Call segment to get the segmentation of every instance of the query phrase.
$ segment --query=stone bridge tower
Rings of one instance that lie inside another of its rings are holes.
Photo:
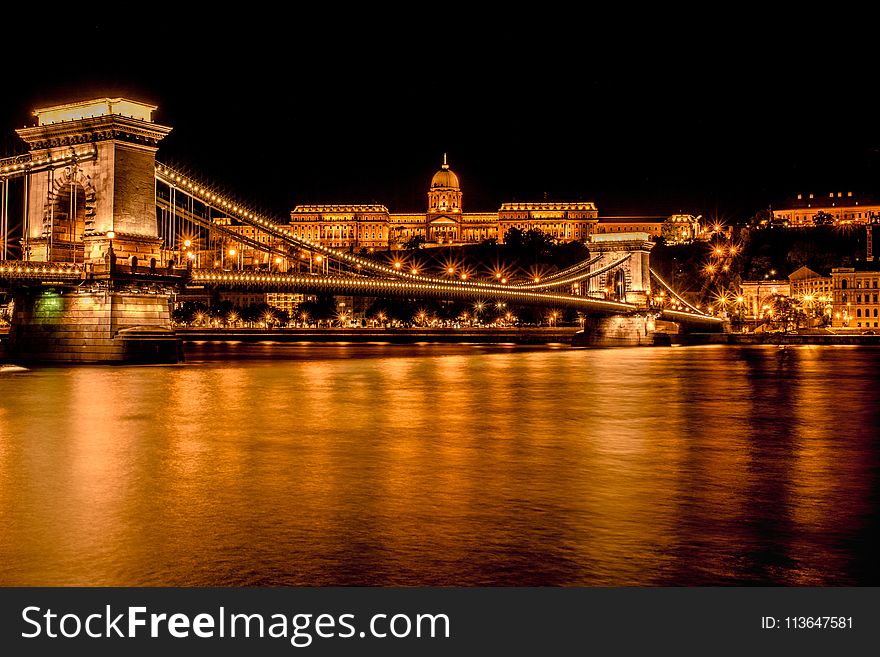
[[[14,310],[10,331],[10,355],[19,362],[117,363],[122,362],[175,362],[179,357],[179,343],[170,325],[170,301],[175,281],[173,273],[159,274],[162,240],[158,235],[155,190],[155,155],[158,143],[171,129],[151,122],[154,106],[130,100],[105,98],[34,110],[39,125],[16,130],[28,145],[36,172],[30,175],[27,198],[29,229],[22,242],[26,260],[84,263],[83,281],[42,285],[23,284],[14,289]]]
[[[654,245],[647,233],[633,232],[625,233],[593,234],[590,239],[589,248],[592,257],[601,256],[599,260],[591,266],[591,271],[597,271],[625,258],[620,265],[590,279],[588,294],[591,296],[619,301],[647,307],[651,289],[649,254]]]
[[[114,232],[113,249],[120,263],[137,256],[139,263],[148,264],[152,258],[161,263],[155,200],[155,154],[159,143],[172,129],[152,122],[152,114],[156,106],[120,98],[104,98],[36,109],[37,125],[16,130],[18,134],[28,145],[33,159],[50,163],[45,173],[31,176],[27,199],[30,228],[22,244],[28,259],[38,261],[103,263],[110,245],[107,233]],[[55,169],[50,162],[64,160],[65,166]]]
[[[640,232],[623,233],[595,234],[590,237],[589,246],[591,257],[600,257],[591,267],[591,271],[605,270],[600,274],[589,279],[588,296],[636,305],[645,311],[615,316],[592,316],[585,319],[583,331],[579,332],[572,341],[575,346],[630,346],[655,344],[655,318],[649,310],[648,300],[651,290],[649,254],[653,245],[649,234]]]

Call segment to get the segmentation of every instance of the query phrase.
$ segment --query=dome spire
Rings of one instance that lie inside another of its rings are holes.
[[[449,166],[447,162],[447,155],[444,151],[443,158],[442,170],[448,170]]]

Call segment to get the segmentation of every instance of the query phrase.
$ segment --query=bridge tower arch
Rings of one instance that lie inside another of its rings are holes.
[[[26,260],[83,263],[85,254],[84,247],[84,237],[89,233],[94,216],[96,193],[90,177],[75,164],[54,171],[50,179],[49,190],[42,209],[40,220],[33,233],[36,237],[25,236],[23,243]]]
[[[85,263],[102,263],[109,247],[108,232],[114,231],[113,246],[118,257],[160,258],[161,239],[158,235],[155,199],[155,155],[159,143],[172,129],[152,122],[152,114],[157,106],[121,98],[103,98],[36,109],[37,125],[18,129],[17,133],[27,144],[33,161],[46,163],[43,173],[31,175],[27,194],[28,216],[34,218],[22,246],[33,261],[72,262],[78,252]],[[72,157],[74,164],[53,168],[53,161],[69,162]],[[77,200],[83,201],[73,217],[67,207],[74,207]]]
[[[155,155],[159,143],[172,129],[152,122],[153,105],[119,98],[102,98],[34,110],[38,125],[16,130],[28,145],[32,170],[27,188],[28,231],[21,241],[26,260],[83,265],[82,280],[35,285],[25,282],[13,288],[14,313],[10,329],[10,356],[20,362],[175,362],[179,357],[179,344],[170,325],[170,302],[173,285],[151,270],[150,274],[138,270],[138,262],[161,262],[163,241],[158,234],[155,191]]]
[[[588,245],[592,256],[597,258],[591,266],[590,271],[598,272],[607,270],[607,274],[590,277],[589,291],[590,296],[610,299],[647,307],[651,290],[650,263],[649,254],[654,245],[647,233],[634,232],[630,233],[593,234]]]
[[[596,273],[589,280],[588,294],[596,298],[632,304],[645,311],[611,316],[594,316],[586,318],[583,331],[579,332],[573,340],[573,345],[606,346],[654,345],[655,319],[649,308],[648,300],[651,293],[651,284],[649,255],[653,245],[649,234],[641,232],[623,233],[595,234],[590,237],[591,271]]]

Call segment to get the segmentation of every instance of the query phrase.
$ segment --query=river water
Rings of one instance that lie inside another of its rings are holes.
[[[178,366],[50,367],[0,374],[0,585],[705,585],[716,584],[879,585],[880,436],[880,349],[865,347],[727,347],[596,349],[447,345],[240,345],[189,346],[186,363]]]

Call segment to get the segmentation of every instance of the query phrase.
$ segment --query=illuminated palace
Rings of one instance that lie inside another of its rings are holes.
[[[880,204],[866,198],[862,198],[850,191],[845,193],[841,192],[830,192],[827,196],[810,194],[798,194],[796,199],[785,208],[773,211],[774,221],[782,225],[804,227],[819,225],[861,224],[876,223],[880,220]]]
[[[504,202],[498,212],[464,212],[462,191],[458,175],[452,171],[444,156],[442,167],[432,177],[427,194],[426,212],[406,213],[392,213],[383,205],[374,204],[354,205],[297,205],[290,214],[290,229],[295,236],[333,248],[350,250],[398,248],[420,237],[427,246],[473,243],[493,238],[502,243],[508,230],[515,228],[523,230],[537,229],[559,241],[585,240],[591,233],[640,231],[659,236],[664,217],[620,218],[607,222],[600,220],[595,203],[585,201]]]

